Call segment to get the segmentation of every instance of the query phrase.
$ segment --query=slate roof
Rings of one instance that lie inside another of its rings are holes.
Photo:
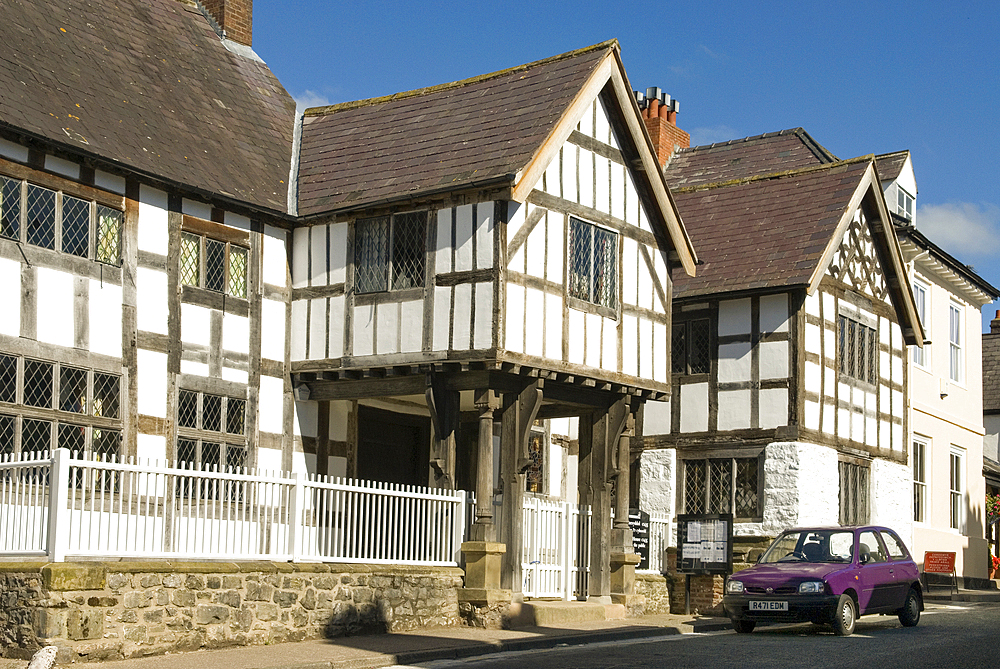
[[[751,179],[673,191],[673,196],[701,262],[695,277],[674,274],[674,296],[680,298],[734,291],[808,284],[871,160],[867,157]]]
[[[687,187],[747,178],[834,162],[838,159],[818,143],[802,128],[797,128],[714,144],[682,149],[674,155],[664,169],[664,175],[671,188]]]
[[[993,334],[987,333],[982,335],[983,387],[983,407],[985,413],[1000,413],[1000,334]]]
[[[307,110],[303,121],[298,179],[298,214],[304,216],[364,207],[378,203],[406,199],[435,192],[490,183],[513,182],[515,174],[526,166],[597,67],[618,45],[612,41],[507,70],[439,86],[384,97]]]
[[[57,3],[32,0],[0,0],[0,127],[67,147],[70,151],[176,183],[271,210],[285,212],[296,105],[264,63],[243,47],[244,56],[229,50],[197,7],[179,0],[66,0]]]
[[[875,157],[879,177],[882,182],[886,182],[894,180],[899,177],[906,160],[909,155],[909,151],[904,150],[886,154],[882,154]]]

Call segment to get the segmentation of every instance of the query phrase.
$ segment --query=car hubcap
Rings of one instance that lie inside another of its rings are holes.
[[[853,613],[853,607],[849,604],[845,604],[842,610],[842,621],[844,629],[848,629],[852,626],[854,614]]]

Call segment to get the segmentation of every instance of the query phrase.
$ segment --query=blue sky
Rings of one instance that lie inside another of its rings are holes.
[[[866,2],[808,3],[763,2],[701,3],[560,1],[512,2],[342,2],[327,0],[256,0],[254,7],[254,47],[300,104],[313,106],[373,97],[476,76],[616,38],[633,89],[658,86],[680,102],[678,125],[692,134],[692,144],[705,144],[801,126],[840,158],[905,149],[912,151],[918,186],[918,229],[1000,289],[1000,12],[995,2]],[[986,324],[999,304],[984,308]]]

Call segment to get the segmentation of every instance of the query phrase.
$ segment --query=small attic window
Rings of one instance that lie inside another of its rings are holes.
[[[908,220],[913,220],[913,213],[915,201],[914,197],[902,189],[897,186],[896,190],[897,194],[897,201],[896,212]]]

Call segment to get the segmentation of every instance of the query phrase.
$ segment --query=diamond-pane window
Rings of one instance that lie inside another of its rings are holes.
[[[838,342],[839,370],[841,374],[873,385],[877,382],[878,374],[878,342],[877,333],[875,329],[846,316],[840,315],[838,321]]]
[[[690,362],[690,374],[704,374],[710,372],[710,322],[707,318],[689,322],[690,332],[689,350]]]
[[[389,250],[389,230],[390,220],[388,216],[358,220],[355,227],[355,288],[358,293],[382,292],[388,289]]]
[[[679,374],[687,374],[687,352],[686,347],[687,323],[677,323],[672,326],[671,350],[672,362],[672,372]]]
[[[426,212],[418,212],[393,216],[392,225],[392,250],[391,254],[392,280],[392,289],[397,290],[424,286],[425,243],[426,233]]]
[[[685,512],[689,514],[704,513],[706,508],[706,462],[702,460],[686,461],[685,466]]]
[[[725,460],[710,460],[710,479],[709,488],[710,496],[709,513],[729,513],[732,493],[732,462],[729,458]]]
[[[93,428],[93,451],[95,455],[117,457],[120,452],[122,438],[122,434],[120,430],[112,430],[100,428]]]
[[[67,253],[86,258],[89,254],[90,210],[90,202],[85,200],[64,194],[62,200],[62,251]]]
[[[10,239],[19,239],[20,235],[21,201],[21,182],[4,177],[0,177],[0,235]]]
[[[119,265],[121,261],[121,235],[123,224],[123,212],[98,204],[97,211],[97,237],[96,254],[97,260],[103,263],[114,265]]]
[[[202,429],[217,432],[222,431],[222,397],[205,393],[202,397]]]
[[[245,434],[245,400],[234,398],[227,398],[226,419],[226,432],[230,434]]]
[[[197,461],[197,440],[179,438],[177,441],[177,455],[176,459],[178,463],[193,463]]]
[[[58,432],[57,436],[59,448],[65,448],[71,451],[75,455],[79,455],[85,453],[86,439],[86,427],[78,425],[63,423],[58,424]]]
[[[56,192],[51,190],[28,183],[27,192],[27,243],[50,249],[55,249]]]
[[[247,266],[248,250],[238,246],[230,245],[229,256],[229,266],[228,293],[233,296],[246,299],[247,295]]]
[[[24,403],[30,406],[52,408],[53,402],[54,367],[52,363],[40,361],[25,359],[24,364]]]
[[[201,447],[201,469],[213,471],[219,469],[221,465],[221,444],[212,442],[202,442]]]
[[[569,296],[613,309],[617,307],[617,238],[618,234],[575,218],[570,218],[570,231],[568,279]]]
[[[18,357],[7,355],[0,355],[0,402],[15,404],[17,400],[17,369]]]
[[[184,285],[200,286],[201,280],[201,237],[188,233],[182,233],[181,238],[181,249],[180,268],[181,280]]]
[[[120,415],[120,376],[94,372],[93,393],[93,415],[117,419]]]
[[[236,445],[226,444],[226,470],[232,472],[240,471],[248,466],[248,453],[246,447]]]
[[[736,459],[735,512],[735,517],[756,517],[760,515],[758,489],[758,478],[759,460],[755,458]]]
[[[0,462],[3,462],[3,457],[12,455],[15,451],[15,439],[16,417],[7,415],[0,415]]]
[[[205,288],[217,292],[224,292],[226,286],[225,277],[225,243],[211,239],[205,239]]]
[[[87,413],[87,371],[62,365],[60,372],[59,410],[77,413]]]
[[[180,390],[178,400],[178,424],[182,427],[197,428],[198,404],[198,393],[190,391]]]
[[[23,418],[22,423],[21,448],[22,453],[38,453],[50,451],[52,446],[52,422],[43,420]]]

